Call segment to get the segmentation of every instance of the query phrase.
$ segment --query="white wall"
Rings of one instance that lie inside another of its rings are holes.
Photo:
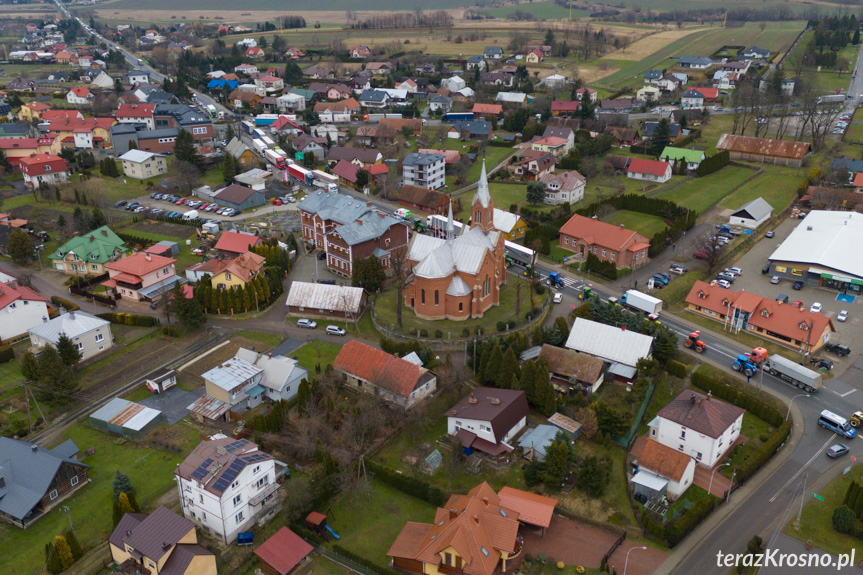
[[[744,227],[752,229],[756,229],[758,227],[763,223],[768,220],[770,216],[768,215],[757,221],[752,220],[747,218],[737,217],[730,217],[729,220],[730,225]]]
[[[436,377],[411,393],[407,401],[407,408],[408,410],[431,394],[436,390]]]
[[[718,438],[712,438],[674,422],[660,417],[658,428],[651,428],[650,436],[664,445],[682,452],[694,458],[698,464],[712,468],[726,452],[738,437],[742,426],[742,415]]]
[[[48,318],[48,311],[46,303],[39,301],[18,300],[3,308],[0,312],[0,339],[5,340],[26,334],[28,330],[42,323],[43,317]]]

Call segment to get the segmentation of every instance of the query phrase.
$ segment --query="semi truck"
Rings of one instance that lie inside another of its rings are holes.
[[[288,164],[285,174],[286,182],[288,181],[288,177],[292,178],[292,179],[301,183],[310,185],[314,178],[312,172],[296,164]]]
[[[248,120],[246,120],[241,123],[241,127],[242,131],[248,135],[253,135],[255,128],[254,123]]]
[[[254,128],[252,132],[252,134],[253,138],[262,139],[266,136],[267,136],[267,132],[260,128]]]
[[[264,135],[264,136],[260,138],[265,144],[268,148],[272,148],[276,147],[276,143],[273,139],[266,135]]]
[[[514,263],[523,266],[523,267],[535,265],[537,256],[535,251],[510,241],[505,241],[505,251],[506,257],[510,259]]]
[[[442,116],[442,122],[466,121],[470,121],[475,119],[474,113],[470,112],[463,112],[459,113],[447,113]]]
[[[315,187],[331,192],[338,192],[339,189],[338,184],[338,177],[319,170],[312,170],[313,183]]]
[[[636,290],[629,290],[621,296],[621,303],[632,309],[643,312],[649,316],[658,316],[662,309],[662,300],[643,293]]]
[[[378,122],[382,119],[402,119],[402,114],[398,113],[381,113],[379,114],[368,114],[364,116],[364,121],[370,123],[374,123]]]
[[[252,142],[254,150],[259,154],[263,155],[268,148],[266,144],[262,140],[258,139],[254,139]]]
[[[846,96],[842,94],[833,94],[831,95],[827,95],[817,98],[816,103],[819,104],[842,103],[846,100]]]
[[[286,166],[285,158],[274,150],[268,149],[264,153],[265,159],[279,169],[283,170]]]
[[[278,114],[260,114],[255,117],[254,122],[256,126],[269,126],[275,122],[278,118]]]
[[[800,365],[778,354],[773,354],[766,359],[761,366],[763,370],[793,386],[800,388],[808,393],[812,393],[818,390],[822,385],[822,375],[817,372]]]

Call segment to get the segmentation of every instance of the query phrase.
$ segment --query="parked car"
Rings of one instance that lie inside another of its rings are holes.
[[[834,353],[841,357],[847,356],[852,352],[851,348],[845,345],[838,343],[832,343],[828,342],[824,348],[828,351]]]
[[[843,322],[847,321],[848,315],[848,311],[846,310],[841,310],[837,316],[837,321],[842,322]]]
[[[183,205],[187,202],[186,198],[180,198],[174,202],[176,206],[177,205]]]
[[[127,201],[125,200],[120,200],[114,204],[114,207],[117,208],[125,206],[127,203]]]
[[[153,199],[158,199],[159,194],[155,192],[154,192],[150,194],[150,198]]]
[[[316,328],[317,324],[315,321],[308,319],[297,319],[297,326],[303,328],[307,328],[312,329]]]
[[[317,253],[316,256],[318,260],[325,260],[327,256],[325,251],[321,251]]]
[[[694,251],[693,257],[696,259],[700,259],[704,260],[708,259],[708,255],[707,251],[703,249],[700,249],[695,252]]]
[[[149,210],[148,209],[146,206],[139,205],[132,211],[135,213],[141,213]]]
[[[346,334],[346,330],[335,325],[329,325],[326,329],[326,335],[345,336]]]
[[[685,265],[677,263],[672,263],[670,267],[670,268],[675,269],[680,269],[687,273],[688,269]]]
[[[681,276],[685,274],[687,270],[681,268],[671,267],[669,270],[670,273]]]
[[[125,207],[126,210],[129,211],[133,210],[136,207],[140,205],[136,202],[130,202],[132,203],[128,203]]]
[[[814,302],[810,308],[810,312],[815,313],[820,313],[822,309],[822,304],[819,302]]]
[[[770,263],[766,263],[762,268],[761,273],[764,275],[768,274],[770,270]]]
[[[654,282],[658,282],[664,284],[662,285],[667,285],[670,281],[669,277],[663,277],[665,276],[659,274],[655,274],[652,278]]]
[[[810,364],[818,369],[832,370],[834,365],[833,361],[825,358],[810,358]]]
[[[780,283],[781,282],[781,278],[778,276],[773,276],[770,281],[770,283],[775,285]]]
[[[730,289],[731,288],[731,284],[726,280],[722,279],[718,279],[717,281],[716,279],[716,284],[721,287],[726,289]]]
[[[775,234],[776,233],[772,230],[768,231],[767,231],[765,235],[768,238],[773,238]]]
[[[784,304],[788,303],[789,299],[788,295],[783,294],[779,294],[775,299],[777,301]]]
[[[800,309],[805,308],[805,303],[799,300],[796,300],[791,304],[793,307],[802,308]]]
[[[792,284],[792,289],[799,291],[800,290],[804,287],[804,285],[802,281],[795,281],[793,285]]]
[[[736,276],[738,276],[742,275],[742,269],[738,267],[729,267],[724,269],[725,272],[731,273]]]
[[[723,272],[722,272],[717,275],[717,279],[724,280],[732,284],[735,280],[735,276],[731,274]]]
[[[281,199],[274,199],[271,203],[275,206],[279,206],[283,205],[283,203]]]
[[[172,212],[168,212],[166,215],[167,218],[173,218],[178,216],[179,214],[179,212],[175,211],[170,211]]]
[[[163,210],[159,208],[151,208],[151,211],[150,209],[151,214],[156,215],[163,213]]]
[[[835,459],[847,454],[849,452],[849,448],[844,444],[840,443],[832,446],[826,451],[827,456],[831,458]]]

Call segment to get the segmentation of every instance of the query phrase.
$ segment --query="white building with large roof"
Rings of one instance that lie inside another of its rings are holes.
[[[102,319],[81,311],[63,312],[57,317],[49,320],[45,318],[43,322],[33,327],[28,330],[32,346],[36,348],[43,348],[48,344],[56,346],[61,334],[64,334],[71,339],[82,356],[82,361],[110,348],[113,344],[113,337],[109,321]]]
[[[609,373],[628,380],[635,376],[635,367],[639,359],[651,359],[652,353],[653,337],[622,328],[609,325],[577,317],[564,347],[599,358],[609,364]]]
[[[863,259],[852,255],[853,250],[863,244],[863,214],[845,211],[830,211],[812,210],[770,256],[771,274],[794,281],[802,281],[808,286],[830,288],[857,295],[863,292]]]

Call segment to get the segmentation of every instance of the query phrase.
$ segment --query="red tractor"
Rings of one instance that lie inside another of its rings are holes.
[[[684,342],[684,346],[688,348],[693,348],[698,353],[702,353],[706,348],[705,343],[700,339],[700,331],[696,331],[689,334],[688,338]]]

